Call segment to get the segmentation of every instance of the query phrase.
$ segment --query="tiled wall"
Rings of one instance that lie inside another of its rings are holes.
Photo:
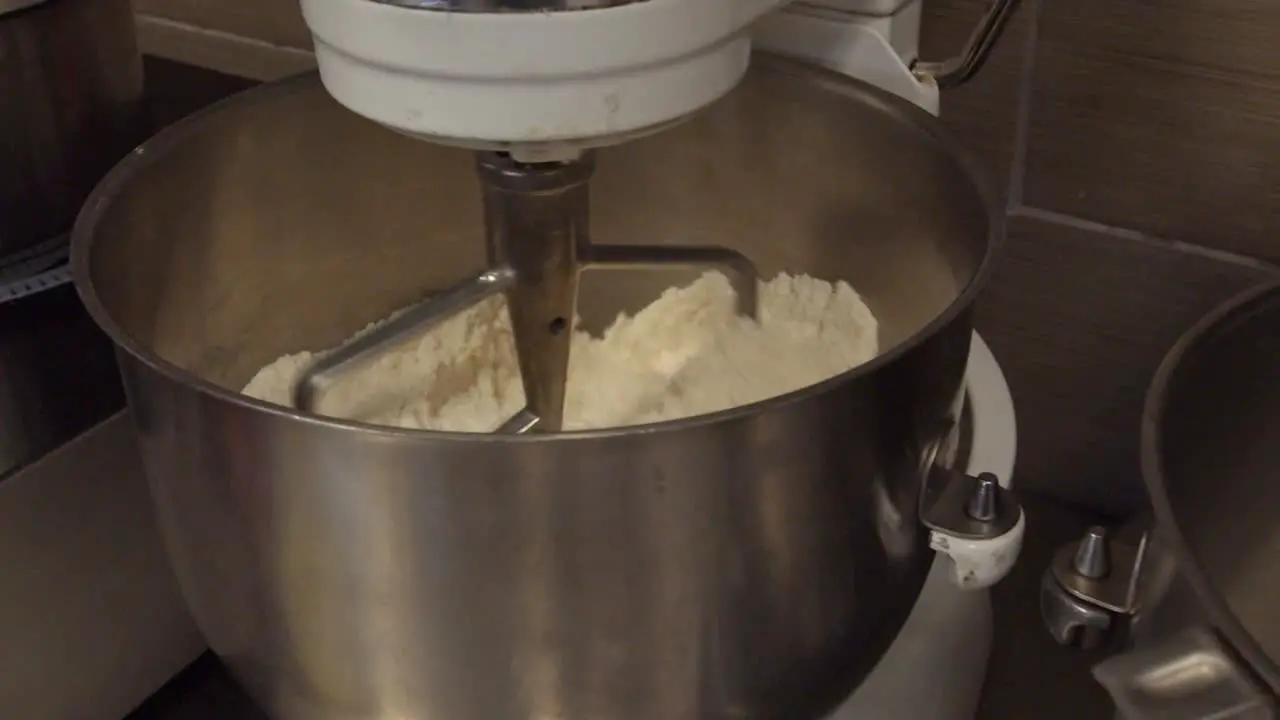
[[[980,328],[998,354],[1012,385],[1019,411],[1019,481],[1091,505],[1122,510],[1142,501],[1136,443],[1146,385],[1166,350],[1183,330],[1215,304],[1276,272],[1271,263],[1280,261],[1280,44],[1280,4],[1272,0],[1024,0],[1020,18],[981,77],[944,100],[944,119],[979,150],[1005,189],[1009,219],[1006,257],[980,307]],[[984,0],[925,0],[933,7],[924,29],[924,47],[936,54],[956,45]]]
[[[978,79],[944,96],[944,118],[983,158],[1007,199],[1008,243],[1000,270],[980,306],[979,327],[997,352],[1013,387],[1020,416],[1019,483],[1079,503],[1120,511],[1143,502],[1137,464],[1138,427],[1146,385],[1165,351],[1193,321],[1223,299],[1278,272],[1271,263],[1280,263],[1280,49],[1280,4],[1273,0],[1024,0],[1020,15]],[[255,77],[274,77],[307,65],[308,35],[297,13],[297,0],[137,0],[144,46],[161,54]],[[924,48],[935,57],[957,49],[986,4],[985,0],[926,0]]]

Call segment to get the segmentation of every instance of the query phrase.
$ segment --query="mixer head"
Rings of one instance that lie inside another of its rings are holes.
[[[569,159],[588,149],[617,143],[662,129],[692,114],[732,90],[746,71],[750,50],[749,26],[757,17],[788,0],[301,0],[304,16],[312,32],[320,75],[329,93],[349,109],[396,130],[436,142],[474,149],[507,151],[523,162]]]

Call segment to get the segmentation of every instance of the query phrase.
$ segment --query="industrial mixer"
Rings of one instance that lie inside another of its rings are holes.
[[[1013,461],[962,465],[961,419],[972,336],[970,305],[987,275],[1001,225],[971,166],[932,119],[938,84],[973,72],[1013,6],[995,2],[960,61],[932,66],[914,61],[919,3],[811,3],[760,20],[783,2],[649,0],[576,3],[310,1],[304,2],[324,86],[310,76],[255,90],[164,133],[115,171],[93,196],[76,228],[76,278],[89,309],[116,342],[162,532],[185,598],[209,643],[262,705],[283,719],[417,717],[825,717],[870,677],[844,712],[914,713],[868,708],[885,666],[910,662],[911,625],[947,590],[927,581],[935,549],[950,558],[933,575],[981,589],[1003,577],[1016,556],[1024,523],[1017,503],[1000,484]],[[787,270],[850,282],[880,321],[880,356],[824,383],[723,412],[630,428],[561,432],[566,327],[576,316],[632,310],[678,279],[669,269],[702,264],[730,270],[743,314],[754,312],[754,279]],[[407,431],[307,412],[336,376],[472,301],[498,292],[508,297],[528,409],[496,435]],[[239,394],[253,371],[282,354],[333,347],[369,322],[413,308],[313,365],[290,408]],[[579,273],[599,264],[620,277],[578,294]],[[987,611],[980,595],[964,616],[979,624]]]

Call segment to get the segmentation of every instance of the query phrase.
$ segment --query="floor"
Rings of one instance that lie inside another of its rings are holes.
[[[993,595],[996,618],[994,648],[979,715],[982,720],[1076,720],[1112,717],[1103,691],[1093,682],[1088,668],[1100,657],[1056,646],[1040,624],[1038,589],[1041,575],[1055,549],[1078,536],[1087,523],[1079,513],[1034,496],[1024,498],[1028,515],[1027,536],[1022,558],[1014,574],[995,589]],[[131,715],[127,720],[266,720],[266,716],[247,699],[213,656],[204,656]],[[158,128],[253,83],[170,62],[148,58],[148,100],[153,120]]]

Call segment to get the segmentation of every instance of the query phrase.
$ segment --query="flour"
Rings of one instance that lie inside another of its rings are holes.
[[[877,323],[869,309],[849,285],[784,274],[760,286],[760,318],[758,323],[735,314],[736,297],[726,276],[711,271],[687,287],[671,289],[633,317],[621,315],[600,339],[575,330],[568,377],[565,430],[576,430],[634,425],[709,413],[770,398],[818,383],[872,359],[877,354]],[[490,433],[525,405],[504,299],[493,297],[343,378],[323,393],[317,412],[330,416],[404,428]],[[283,357],[261,370],[244,389],[245,395],[287,406],[298,378],[316,356],[303,353]]]

